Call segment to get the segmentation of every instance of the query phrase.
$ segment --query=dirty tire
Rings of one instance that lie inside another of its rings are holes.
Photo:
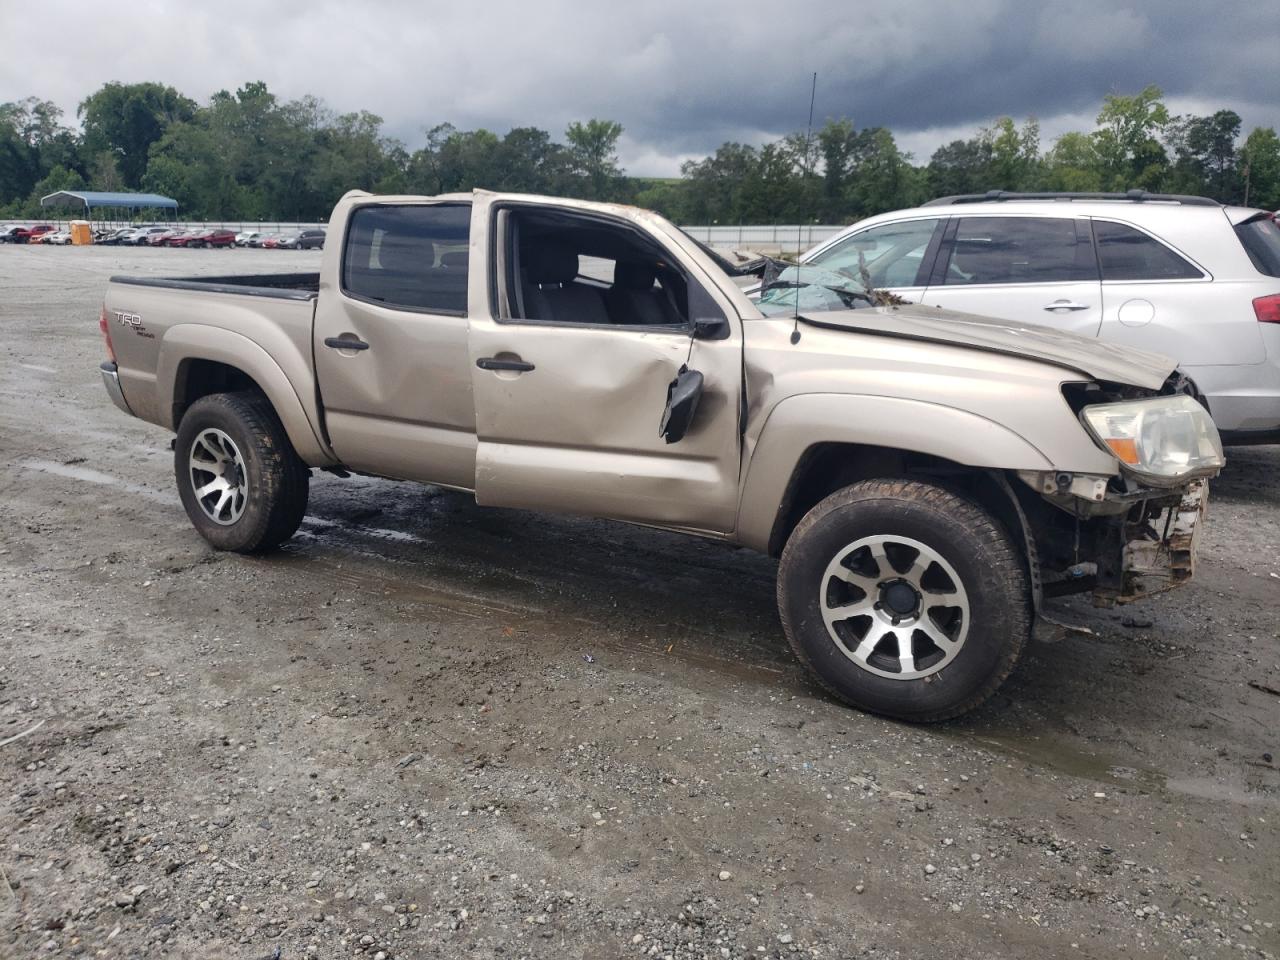
[[[932,484],[906,480],[868,480],[840,489],[816,505],[799,523],[786,543],[779,567],[777,597],[783,629],[795,654],[829,692],[852,707],[913,722],[938,722],[961,715],[987,700],[1012,672],[1030,631],[1032,614],[1027,572],[1021,554],[1003,526],[977,504],[954,492]],[[958,574],[968,601],[967,633],[951,660],[931,674],[917,679],[886,678],[863,667],[843,651],[829,633],[822,612],[828,567],[848,546],[867,537],[904,537],[926,545]]]
[[[268,552],[292,536],[302,521],[308,501],[309,469],[298,457],[268,399],[256,392],[210,394],[192,404],[181,419],[175,444],[175,474],[182,503],[194,527],[216,549],[244,553]],[[246,493],[242,515],[230,524],[219,524],[206,515],[198,502],[189,466],[195,440],[207,430],[218,430],[230,437],[243,458]]]

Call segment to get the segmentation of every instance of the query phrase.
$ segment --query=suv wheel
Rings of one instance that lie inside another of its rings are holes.
[[[779,567],[778,602],[783,628],[796,655],[832,694],[854,707],[906,720],[929,722],[957,717],[987,700],[1012,671],[1031,628],[1031,608],[1027,574],[1019,551],[1001,524],[973,502],[941,487],[916,481],[872,480],[848,486],[824,499],[802,519],[787,542]]]
[[[182,418],[175,444],[175,473],[182,503],[194,527],[214,548],[244,553],[265,552],[287,540],[299,527],[307,505],[310,471],[295,453],[281,423],[266,398],[256,393],[226,393],[209,395],[193,403]]]

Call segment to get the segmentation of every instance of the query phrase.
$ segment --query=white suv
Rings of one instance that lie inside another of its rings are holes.
[[[937,199],[918,208],[887,213],[863,220],[806,253],[801,262],[858,277],[861,257],[874,285],[920,303],[1051,327],[1162,353],[1176,359],[1229,442],[1280,442],[1280,228],[1273,213],[1226,205],[1204,198],[1130,192],[1126,194],[1017,194],[1000,192]]]

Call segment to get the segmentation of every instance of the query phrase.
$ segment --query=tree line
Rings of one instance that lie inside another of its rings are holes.
[[[445,122],[425,130],[425,144],[415,150],[383,133],[383,119],[367,111],[338,114],[314,96],[283,102],[259,81],[215,94],[203,105],[162,83],[111,83],[84,98],[76,112],[80,130],[71,129],[57,105],[35,97],[0,105],[0,218],[38,217],[40,197],[59,190],[146,191],[177,198],[184,216],[215,220],[323,220],[340,194],[357,187],[380,193],[440,194],[478,187],[625,202],[653,208],[684,224],[845,223],[943,195],[993,190],[1148,191],[1195,194],[1272,209],[1280,206],[1280,139],[1272,127],[1256,127],[1243,137],[1240,116],[1226,108],[1209,115],[1170,115],[1159,87],[1105,97],[1093,130],[1065,133],[1045,149],[1036,120],[1001,117],[969,138],[941,145],[923,165],[901,149],[886,127],[857,128],[848,118],[829,119],[816,133],[794,133],[760,146],[726,142],[707,158],[683,163],[679,179],[628,177],[618,161],[619,122],[597,119],[571,123],[560,140],[539,127],[514,127],[502,135],[485,129],[461,130]]]

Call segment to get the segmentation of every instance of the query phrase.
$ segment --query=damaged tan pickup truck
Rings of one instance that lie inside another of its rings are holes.
[[[109,357],[101,372],[111,399],[125,412],[176,431],[175,473],[181,499],[195,528],[217,549],[265,552],[291,537],[304,517],[311,469],[372,474],[469,491],[480,504],[614,518],[726,541],[780,556],[777,596],[782,626],[797,655],[835,696],[860,708],[920,722],[954,717],[987,699],[1010,673],[1047,597],[1088,590],[1102,603],[1130,600],[1189,578],[1206,483],[1224,464],[1218,433],[1204,408],[1182,390],[1171,360],[1061,333],[912,305],[888,305],[849,276],[817,273],[773,282],[755,303],[743,294],[731,266],[659,215],[629,207],[480,191],[439,197],[346,195],[333,212],[320,273],[190,279],[112,278],[100,322]]]

